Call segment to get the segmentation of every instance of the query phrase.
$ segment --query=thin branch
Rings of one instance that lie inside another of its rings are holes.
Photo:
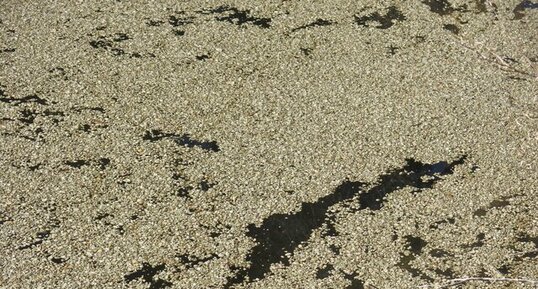
[[[508,63],[499,55],[487,47],[476,41],[474,45],[466,42],[462,37],[453,36],[458,40],[459,44],[468,49],[476,53],[483,59],[495,65],[500,69],[506,72],[515,73],[525,76],[531,79],[538,80],[538,71],[532,72],[525,71],[521,69],[516,68]]]

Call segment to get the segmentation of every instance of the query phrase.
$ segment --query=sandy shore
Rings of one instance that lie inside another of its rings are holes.
[[[391,1],[155,1],[115,1],[1,1],[0,15],[0,288],[417,288],[421,285],[447,284],[448,279],[470,277],[538,280],[538,7],[532,1],[460,0]],[[530,281],[468,281],[458,288],[534,288]]]

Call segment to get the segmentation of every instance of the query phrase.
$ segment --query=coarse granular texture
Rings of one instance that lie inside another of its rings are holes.
[[[0,288],[420,288],[450,287],[457,288],[535,288],[538,283],[538,2],[499,0],[328,1],[25,1],[3,0],[0,7]]]

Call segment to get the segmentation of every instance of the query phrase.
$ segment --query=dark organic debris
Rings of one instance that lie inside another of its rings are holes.
[[[318,269],[316,273],[316,278],[319,279],[324,279],[331,276],[334,269],[334,266],[330,264],[327,264],[321,268]]]
[[[103,113],[105,113],[105,109],[101,107],[79,107],[72,109],[77,112],[88,111],[93,111]]]
[[[244,24],[250,24],[264,28],[270,28],[271,24],[271,18],[261,18],[255,17],[250,15],[250,10],[240,10],[236,8],[225,5],[216,8],[201,12],[201,13],[206,14],[228,14],[225,16],[217,16],[214,18],[218,21],[227,22],[240,26]]]
[[[330,224],[332,221],[328,212],[330,207],[336,204],[348,201],[354,198],[358,198],[359,206],[356,211],[368,209],[373,211],[381,209],[387,195],[402,188],[410,186],[415,188],[419,191],[423,189],[432,188],[435,183],[440,180],[442,175],[452,174],[454,167],[464,163],[467,156],[463,156],[450,163],[444,161],[432,164],[426,164],[410,159],[406,159],[406,164],[403,168],[392,170],[380,176],[378,184],[366,192],[362,190],[364,183],[346,180],[336,188],[334,192],[313,202],[303,202],[300,210],[294,213],[284,214],[280,213],[271,215],[265,219],[259,227],[254,224],[248,225],[247,236],[256,240],[256,244],[249,252],[245,259],[251,264],[247,267],[235,268],[234,276],[229,278],[224,288],[229,288],[235,285],[264,278],[270,271],[271,264],[280,263],[289,266],[289,257],[301,243],[307,241],[313,231],[319,228],[324,224]],[[417,251],[416,247],[413,242],[411,249]]]
[[[449,31],[456,35],[459,34],[460,29],[459,28],[457,25],[451,24],[445,24],[443,27],[444,29]]]
[[[471,244],[467,245],[463,245],[462,248],[475,248],[482,247],[484,244],[485,234],[483,233],[479,233],[476,238],[477,238],[477,240]]]
[[[101,158],[98,160],[99,166],[99,167],[102,171],[103,170],[110,164],[110,159],[108,158]]]
[[[295,31],[312,27],[321,26],[328,26],[334,24],[335,24],[335,22],[328,20],[326,20],[319,18],[317,20],[311,23],[292,29],[291,33],[292,32],[296,32]]]
[[[59,257],[53,257],[50,259],[53,263],[57,264],[61,264],[66,262],[67,260],[63,258]]]
[[[185,267],[187,269],[193,268],[194,267],[202,263],[204,263],[210,261],[219,257],[218,255],[214,253],[206,257],[199,257],[192,255],[185,254],[177,255],[176,256],[179,260]]]
[[[401,253],[400,261],[397,265],[401,268],[406,270],[406,271],[410,272],[413,277],[419,277],[424,280],[433,281],[433,279],[422,272],[418,269],[414,268],[410,263],[416,259],[416,257],[423,253],[423,249],[427,244],[427,242],[419,237],[409,235],[404,237],[406,240],[406,248],[409,252],[409,254],[405,254]]]
[[[18,120],[24,123],[28,124],[32,124],[38,114],[38,113],[33,110],[25,109],[21,111],[20,112],[21,116]]]
[[[114,38],[113,39],[114,42],[120,42],[125,41],[130,39],[130,38],[127,34],[123,33],[116,33]]]
[[[110,51],[114,56],[120,56],[126,54],[124,50],[120,48],[116,47],[113,46],[113,42],[122,42],[130,39],[130,37],[124,33],[116,33],[114,36],[108,37],[112,39],[107,39],[106,37],[102,36],[100,36],[97,40],[93,40],[88,43],[94,48],[98,49],[102,49]]]
[[[145,23],[149,26],[159,26],[163,24],[164,22],[160,20],[149,20]]]
[[[47,100],[41,98],[34,94],[19,98],[14,98],[10,97],[8,98],[6,97],[0,98],[0,102],[11,103],[12,103],[16,106],[17,106],[23,103],[36,103],[42,105],[48,105]],[[4,91],[0,90],[0,96],[4,96]]]
[[[182,26],[184,25],[193,23],[192,19],[195,17],[179,17],[172,15],[173,16],[169,16],[169,18],[168,23],[174,27]]]
[[[382,15],[377,11],[371,14],[363,16],[354,15],[356,24],[360,26],[369,27],[369,22],[377,22],[380,24],[374,27],[380,29],[387,29],[393,26],[395,20],[402,21],[407,18],[394,6],[389,6],[386,14]]]
[[[21,250],[28,249],[40,244],[46,239],[50,236],[51,231],[49,230],[48,230],[41,232],[37,233],[37,239],[33,242],[26,245],[21,246],[17,249]]]
[[[246,258],[250,263],[250,267],[243,268],[239,268],[234,277],[229,278],[225,288],[244,282],[247,276],[249,282],[264,278],[270,271],[271,264],[278,263],[282,263],[287,266],[289,265],[289,257],[285,253],[293,253],[299,244],[309,239],[312,232],[324,224],[328,209],[333,205],[351,198],[358,194],[363,184],[359,182],[344,181],[341,185],[336,188],[335,192],[319,199],[314,203],[307,202],[303,203],[299,212],[288,214],[275,214],[268,217],[264,220],[261,226],[249,225],[247,235],[257,241],[257,245],[252,248]]]
[[[397,50],[400,49],[400,48],[396,46],[390,45],[388,48],[390,56],[391,55],[395,55]]]
[[[429,228],[434,229],[438,229],[440,224],[454,224],[456,220],[453,218],[449,218],[439,221],[436,222],[430,225]]]
[[[177,192],[175,195],[181,197],[189,199],[191,198],[190,193],[190,191],[194,188],[191,186],[187,186],[185,187],[181,187]]]
[[[530,242],[534,244],[534,246],[535,250],[527,252],[519,258],[517,259],[526,258],[534,258],[538,257],[538,236],[536,236],[532,237],[525,233],[526,234],[521,234],[517,239],[517,241],[522,242]]]
[[[104,48],[106,49],[112,46],[112,45],[111,41],[107,40],[102,37],[98,38],[100,39],[90,41],[89,44],[94,48]]]
[[[170,287],[174,284],[166,280],[158,279],[153,279],[157,274],[165,269],[165,264],[161,264],[153,267],[148,263],[144,262],[142,265],[142,268],[126,275],[124,277],[125,282],[129,283],[136,279],[142,278],[144,282],[149,283],[150,285],[149,289],[157,289]]]
[[[311,48],[303,48],[301,47],[300,49],[302,53],[306,56],[308,56],[312,53],[313,49]]]
[[[442,16],[444,15],[448,15],[455,11],[448,0],[424,0],[421,2],[429,6],[431,12],[437,13],[438,14]]]
[[[14,48],[6,48],[1,50],[0,49],[0,53],[9,53],[14,52],[17,50]]]
[[[446,251],[441,249],[434,249],[429,252],[430,257],[431,256],[437,258],[441,258],[449,256],[453,256],[453,255]]]
[[[179,145],[189,147],[189,148],[198,147],[205,150],[210,151],[216,152],[221,151],[216,141],[200,141],[191,139],[188,134],[179,135],[171,133],[164,133],[159,130],[148,130],[143,137],[144,140],[148,140],[151,142],[153,142],[167,138],[171,139]]]
[[[346,289],[364,289],[364,284],[362,280],[355,278],[360,275],[356,272],[354,272],[350,274],[343,271],[341,272],[344,274],[344,279],[351,281],[351,284],[343,288]]]

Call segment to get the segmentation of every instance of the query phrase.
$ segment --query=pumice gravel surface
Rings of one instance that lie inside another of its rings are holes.
[[[4,0],[0,2],[0,288],[336,288],[359,289],[402,288],[537,288],[538,280],[538,2],[516,0],[258,1],[94,1],[24,1]]]

